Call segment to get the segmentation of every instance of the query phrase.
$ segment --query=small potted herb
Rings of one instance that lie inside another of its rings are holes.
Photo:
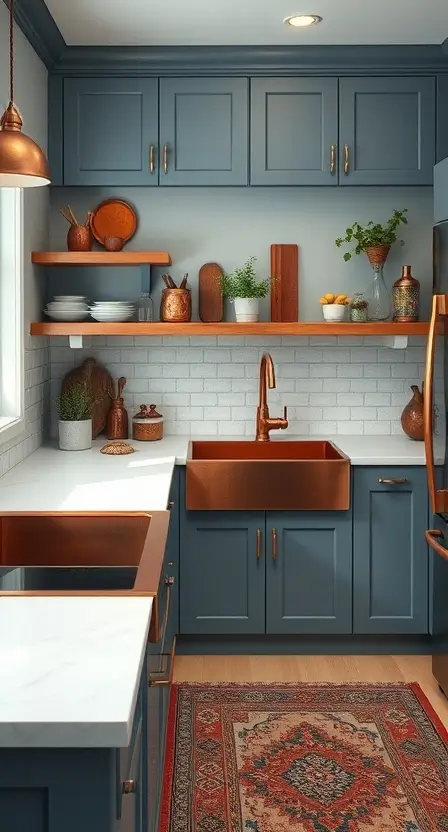
[[[357,221],[350,227],[346,229],[345,237],[336,239],[335,244],[339,248],[344,244],[351,244],[355,247],[343,255],[345,261],[349,261],[355,255],[365,252],[371,264],[384,264],[390,251],[391,245],[397,241],[397,230],[400,224],[407,224],[406,214],[408,209],[400,211],[394,210],[390,219],[383,225],[371,221],[362,227]]]
[[[269,292],[270,284],[269,279],[259,281],[256,276],[254,264],[256,257],[250,257],[242,268],[236,268],[229,274],[225,274],[221,279],[221,285],[224,297],[230,299],[235,305],[235,313],[237,322],[253,322],[258,321],[259,315],[259,300],[267,296]]]
[[[59,435],[59,449],[71,451],[89,449],[92,445],[92,401],[91,396],[85,385],[79,382],[75,382],[68,388],[62,391],[57,401],[57,408],[59,415],[58,429]]]

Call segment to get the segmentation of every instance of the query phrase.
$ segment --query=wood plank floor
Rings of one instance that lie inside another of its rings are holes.
[[[343,683],[368,682],[418,682],[431,702],[444,724],[448,729],[448,701],[440,691],[437,683],[431,674],[431,656],[177,656],[175,660],[174,675],[174,682],[233,682],[238,683],[262,681],[267,682],[320,682]]]

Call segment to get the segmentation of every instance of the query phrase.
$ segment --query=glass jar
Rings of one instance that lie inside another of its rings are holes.
[[[153,303],[149,293],[142,293],[141,296],[138,307],[138,322],[153,322]]]
[[[368,318],[368,303],[363,294],[361,293],[355,293],[350,307],[350,320],[355,323],[362,323],[367,322]]]
[[[383,272],[383,263],[375,263],[372,265],[373,273],[373,279],[371,293],[368,303],[368,317],[369,321],[384,321],[389,319],[391,312],[391,303],[389,293],[385,283]]]

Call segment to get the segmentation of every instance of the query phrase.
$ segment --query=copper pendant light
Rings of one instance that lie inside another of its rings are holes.
[[[0,187],[16,187],[23,188],[43,186],[50,184],[50,174],[47,160],[41,148],[30,138],[21,132],[23,122],[17,109],[14,104],[14,0],[9,0],[10,22],[10,100],[7,108],[3,114],[0,121]]]

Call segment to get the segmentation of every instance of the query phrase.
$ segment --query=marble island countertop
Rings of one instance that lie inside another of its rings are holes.
[[[104,445],[104,439],[96,440],[91,450],[79,452],[63,452],[54,447],[42,447],[0,479],[0,511],[155,511],[167,508],[174,465],[185,465],[190,438],[209,440],[239,440],[237,436],[196,436],[169,436],[158,442],[132,442],[136,452],[130,455],[113,457],[101,454],[99,450]],[[350,458],[352,465],[425,465],[424,443],[411,441],[405,435],[385,436],[334,435],[322,438],[332,441]],[[319,437],[293,436],[286,431],[279,436],[273,436],[272,441],[319,439]]]
[[[152,598],[90,598],[82,597],[60,598],[1,597],[0,605],[0,747],[124,747],[129,745],[141,671],[144,659],[152,607]]]

